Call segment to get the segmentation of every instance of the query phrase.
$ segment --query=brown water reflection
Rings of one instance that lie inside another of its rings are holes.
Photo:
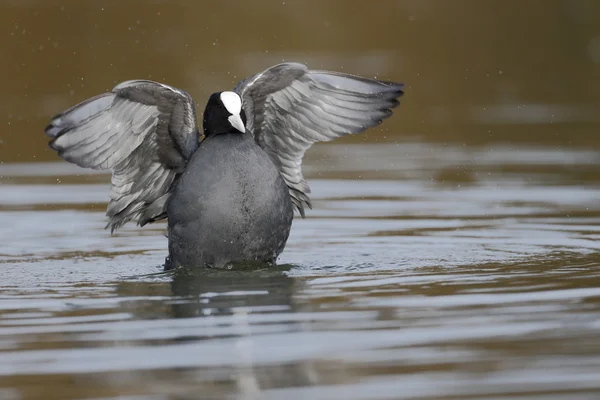
[[[458,0],[454,1],[417,0],[365,2],[331,1],[235,2],[147,1],[139,0],[82,2],[75,0],[56,1],[18,0],[0,2],[0,31],[3,55],[0,59],[0,128],[0,161],[55,160],[55,155],[46,150],[41,131],[51,115],[80,100],[111,88],[116,83],[131,78],[150,78],[184,88],[194,95],[201,109],[210,92],[232,87],[236,81],[284,59],[304,62],[315,68],[340,70],[406,82],[408,87],[399,116],[387,122],[382,130],[346,141],[387,141],[418,137],[444,142],[477,143],[504,142],[598,146],[600,122],[600,5],[594,1],[543,0],[503,1]]]

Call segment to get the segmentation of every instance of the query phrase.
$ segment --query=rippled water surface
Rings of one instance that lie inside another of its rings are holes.
[[[104,229],[108,178],[62,163],[2,164],[0,170],[0,399],[188,399],[211,398],[260,399],[472,399],[600,399],[600,187],[596,170],[600,159],[598,151],[496,146],[470,148],[414,143],[376,145],[321,145],[312,150],[305,169],[313,189],[314,207],[305,220],[296,219],[281,265],[270,269],[162,273],[161,266],[167,252],[164,223],[140,229],[132,225],[112,236]]]

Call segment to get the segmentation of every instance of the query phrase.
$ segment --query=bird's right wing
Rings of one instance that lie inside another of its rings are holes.
[[[198,147],[199,137],[193,100],[186,92],[163,84],[145,80],[135,80],[121,83],[110,92],[93,97],[53,117],[45,132],[51,138],[50,145],[64,159],[85,168],[108,170],[112,172],[110,199],[107,211],[111,232],[130,220],[136,220],[140,226],[166,217],[166,206],[173,183],[184,168],[189,158]]]

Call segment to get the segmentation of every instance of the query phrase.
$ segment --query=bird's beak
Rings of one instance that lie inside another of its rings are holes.
[[[230,116],[229,115],[228,120],[234,128],[241,132],[241,133],[245,133],[245,127],[240,115],[241,114],[234,114]]]

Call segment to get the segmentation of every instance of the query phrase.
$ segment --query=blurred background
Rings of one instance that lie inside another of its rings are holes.
[[[347,141],[387,141],[420,140],[471,145],[502,142],[565,146],[600,146],[600,3],[594,0],[463,0],[299,1],[223,1],[215,2],[126,0],[120,1],[87,1],[3,0],[0,4],[1,57],[0,62],[0,144],[0,161],[8,162],[58,159],[46,146],[43,129],[52,115],[86,98],[111,89],[116,83],[130,79],[152,79],[185,89],[195,97],[199,113],[211,92],[230,89],[241,79],[284,60],[306,63],[310,68],[335,70],[407,83],[406,94],[397,116],[384,124],[384,135],[374,129],[368,135],[343,139]]]

